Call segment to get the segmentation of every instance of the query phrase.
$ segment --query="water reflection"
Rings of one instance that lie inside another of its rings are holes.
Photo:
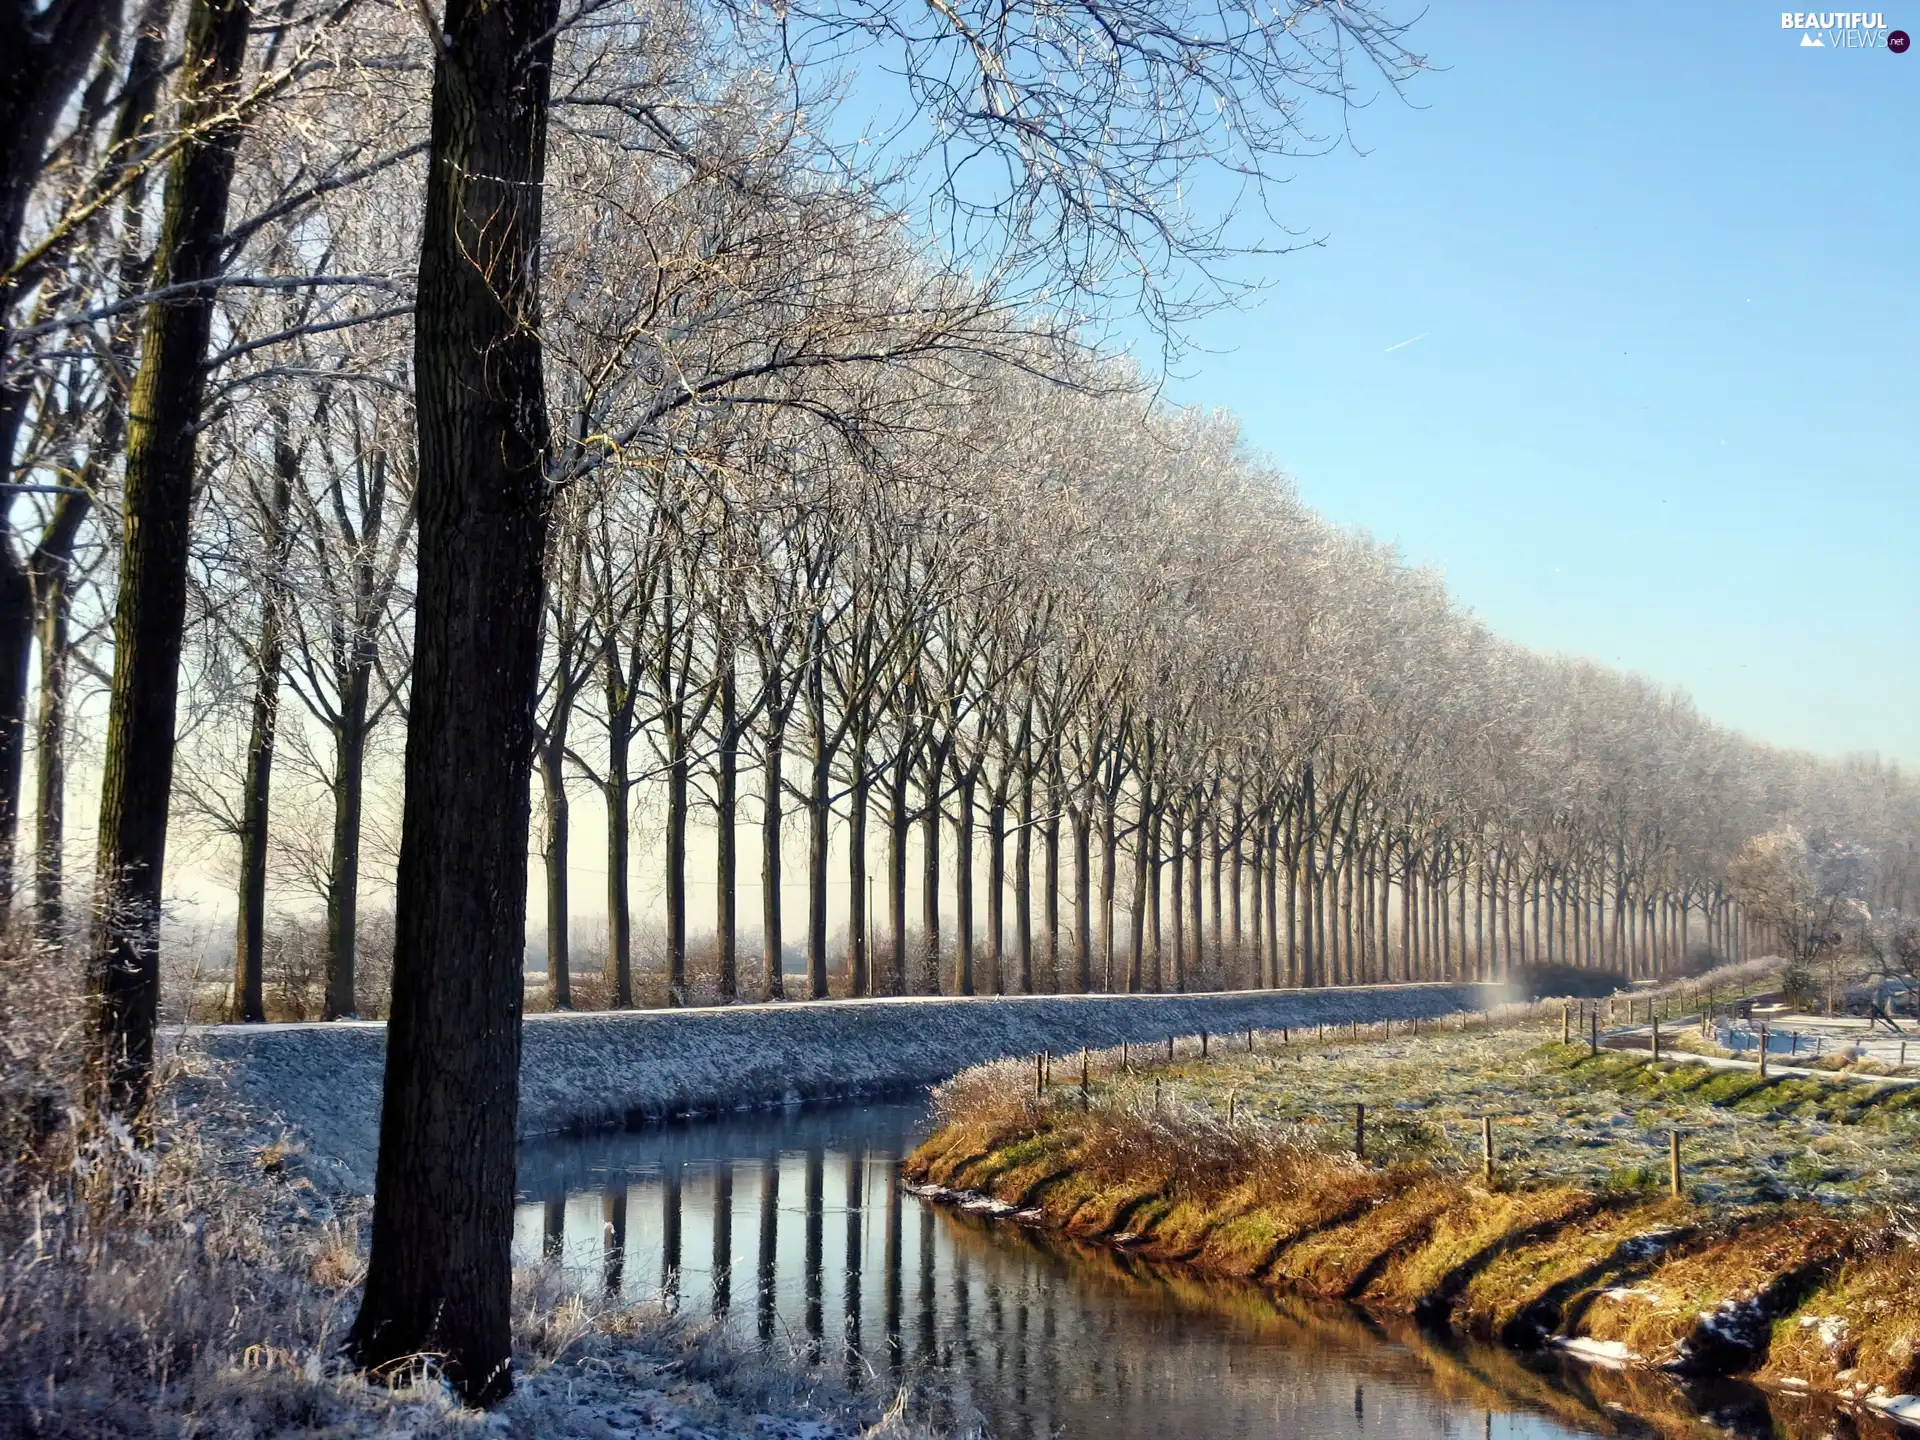
[[[515,1260],[550,1257],[610,1295],[636,1300],[659,1294],[751,1340],[783,1340],[842,1373],[849,1388],[888,1394],[915,1370],[933,1369],[1003,1437],[1127,1440],[1295,1436],[1522,1437],[1647,1433],[1631,1416],[1679,1420],[1702,1408],[1726,1417],[1754,1395],[1688,1395],[1660,1376],[1542,1371],[1501,1350],[1458,1350],[1411,1330],[1385,1329],[1353,1310],[1281,1300],[1253,1287],[1210,1284],[1178,1268],[1148,1266],[1102,1249],[1068,1246],[924,1202],[898,1188],[895,1168],[923,1124],[918,1105],[890,1105],[740,1116],[723,1122],[540,1143],[522,1148]],[[1764,1404],[1735,1434],[1824,1434],[1824,1430],[1785,1423]],[[751,1305],[735,1303],[735,1272],[752,1286]],[[1835,1417],[1822,1410],[1807,1423],[1827,1427]],[[1856,1433],[1889,1433],[1864,1422]]]

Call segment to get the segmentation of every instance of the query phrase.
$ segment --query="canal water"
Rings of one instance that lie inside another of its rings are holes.
[[[657,1296],[750,1342],[790,1347],[839,1372],[852,1389],[886,1399],[905,1379],[929,1374],[1003,1440],[1238,1440],[1242,1437],[1530,1437],[1641,1433],[1635,1414],[1658,1425],[1669,1410],[1713,1410],[1724,1429],[1745,1435],[1823,1433],[1832,1416],[1809,1415],[1810,1430],[1768,1414],[1752,1395],[1687,1397],[1668,1381],[1529,1366],[1502,1349],[1457,1347],[1342,1307],[1297,1301],[1068,1243],[920,1199],[897,1184],[898,1162],[925,1131],[925,1106],[917,1102],[749,1113],[714,1121],[531,1143],[520,1152],[515,1262],[556,1258],[576,1282],[636,1301]]]

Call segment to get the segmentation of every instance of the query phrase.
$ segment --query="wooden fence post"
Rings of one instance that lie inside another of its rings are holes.
[[[1495,1160],[1495,1150],[1493,1126],[1493,1117],[1483,1116],[1482,1134],[1483,1146],[1483,1171],[1485,1183],[1490,1187],[1494,1184]]]
[[[1045,1081],[1045,1075],[1044,1062],[1042,1054],[1035,1054],[1035,1093],[1037,1097],[1044,1095]]]
[[[1670,1195],[1677,1200],[1682,1194],[1682,1178],[1680,1133],[1676,1130],[1669,1130]]]
[[[1652,1060],[1657,1063],[1660,1059],[1660,1022],[1657,1016],[1652,1020],[1651,1038]]]
[[[1208,1032],[1203,1029],[1200,1033],[1200,1052],[1202,1060],[1208,1057],[1209,1046],[1209,1037]]]
[[[1758,1073],[1760,1078],[1766,1079],[1768,1070],[1768,1060],[1769,1040],[1767,1024],[1763,1021],[1760,1025],[1758,1034],[1759,1044]]]
[[[1366,1159],[1365,1144],[1365,1103],[1355,1103],[1354,1146],[1356,1158],[1362,1160]]]
[[[1598,1009],[1597,1004],[1589,1011],[1590,1025],[1590,1056],[1597,1057],[1598,1049]]]
[[[1562,1012],[1562,1045],[1570,1043],[1570,1021],[1571,1009],[1569,1004],[1563,1001]]]

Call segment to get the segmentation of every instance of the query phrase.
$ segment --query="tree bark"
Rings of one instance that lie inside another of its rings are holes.
[[[941,994],[940,851],[940,833],[943,817],[941,795],[944,761],[939,745],[929,745],[923,777],[925,807],[922,816],[922,911],[923,931],[920,993],[936,995]]]
[[[1203,983],[1206,973],[1204,961],[1203,870],[1205,855],[1205,813],[1202,802],[1195,800],[1188,851],[1190,923],[1191,931],[1190,966],[1184,982],[1200,977]]]
[[[47,159],[47,144],[118,8],[106,0],[52,0],[49,4],[12,3],[0,15],[0,270],[10,270],[16,259],[30,201]],[[15,853],[24,759],[29,659],[35,632],[34,594],[29,568],[0,535],[0,923],[10,914],[15,885]],[[0,284],[0,478],[10,478],[18,431],[28,403],[27,377],[7,373],[14,308],[22,294],[14,283]],[[132,76],[138,85],[142,73],[136,64]]]
[[[549,497],[545,465],[549,444],[535,293],[555,0],[449,0],[436,59],[423,243],[416,302],[415,369],[419,444],[417,597],[394,963],[372,1235],[365,1294],[348,1343],[359,1363],[376,1368],[432,1352],[467,1403],[492,1404],[511,1390],[511,1274],[528,826]]]
[[[1163,812],[1164,804],[1155,799],[1149,806],[1144,841],[1148,875],[1145,901],[1148,913],[1147,923],[1153,960],[1153,990],[1164,993],[1168,982],[1167,959],[1164,940],[1162,900],[1164,861],[1161,850]]]
[[[829,853],[830,795],[832,757],[827,738],[822,664],[818,647],[822,642],[816,634],[808,675],[808,702],[811,742],[809,761],[809,903],[807,948],[808,998],[818,1000],[827,997],[827,892]]]
[[[1208,806],[1208,836],[1207,840],[1209,889],[1208,898],[1209,937],[1214,961],[1221,971],[1221,984],[1226,985],[1229,962],[1224,924],[1223,884],[1226,843],[1222,831],[1220,806],[1216,803]]]
[[[631,843],[627,803],[631,785],[630,764],[631,733],[619,716],[619,705],[609,706],[615,717],[609,724],[607,767],[602,791],[606,816],[608,945],[603,962],[603,979],[609,1005],[623,1010],[633,1005],[630,883]]]
[[[1145,951],[1149,877],[1148,846],[1149,835],[1146,781],[1141,779],[1141,796],[1134,834],[1132,877],[1132,894],[1129,917],[1129,951],[1126,989],[1128,993],[1141,993],[1145,983]]]
[[[544,810],[543,853],[547,931],[546,958],[549,1005],[556,1010],[571,1010],[569,877],[570,815],[564,773],[567,720],[563,703],[552,718],[546,743],[541,746],[538,763]]]
[[[323,1018],[333,1021],[357,1015],[357,912],[371,659],[369,655],[366,664],[354,663],[341,695],[340,724],[335,737],[334,816],[327,885],[326,909],[328,976]]]
[[[1022,770],[1015,851],[1014,895],[1018,994],[1034,994],[1032,916],[1032,840],[1034,775],[1031,767],[1023,764]]]
[[[40,665],[38,714],[36,721],[36,814],[35,859],[36,924],[42,942],[51,947],[59,948],[65,940],[64,882],[65,796],[72,590],[71,560],[79,529],[91,507],[91,495],[62,495],[30,562],[35,598]]]
[[[987,822],[988,857],[987,892],[987,958],[991,973],[992,994],[1005,994],[1005,948],[1004,939],[1006,808],[1007,799],[1003,777],[997,775],[989,799]]]
[[[1100,922],[1099,937],[1103,989],[1110,994],[1116,990],[1115,960],[1116,956],[1115,918],[1117,869],[1115,799],[1109,789],[1102,799],[1101,822],[1101,854],[1098,905]]]
[[[261,627],[254,657],[255,685],[241,799],[235,964],[230,1018],[241,1023],[264,1023],[264,958],[267,849],[272,777],[285,645],[285,564],[290,537],[289,514],[298,460],[287,430],[289,420],[283,408],[275,407],[274,481],[262,515],[264,562]]]
[[[133,387],[123,485],[123,537],[114,625],[115,661],[109,704],[96,881],[97,926],[90,971],[96,1026],[90,1070],[94,1094],[122,1115],[141,1111],[148,1097],[159,999],[159,927],[194,487],[196,436],[201,417],[215,290],[240,129],[236,120],[221,117],[242,71],[251,12],[246,0],[196,0],[189,12],[179,108],[182,126],[199,132],[175,154],[152,271],[154,287],[189,287],[148,308],[139,371]],[[17,796],[17,763],[12,776],[0,776],[0,788]]]
[[[959,777],[955,802],[955,899],[956,993],[966,997],[975,994],[973,866],[975,793],[977,773],[969,767]]]
[[[1093,989],[1093,817],[1083,801],[1073,807],[1072,821],[1073,831],[1073,992],[1083,996]]]
[[[1061,812],[1064,801],[1060,777],[1050,775],[1047,796],[1048,812],[1043,827],[1043,919],[1046,933],[1045,937],[1046,981],[1049,992],[1057,992],[1060,987],[1060,970]]]
[[[731,648],[721,662],[719,717],[719,750],[716,781],[717,858],[716,899],[718,998],[725,1005],[737,999],[737,882],[736,829],[738,750],[739,746],[736,679]]]
[[[855,774],[848,802],[848,953],[849,997],[856,998],[877,993],[872,967],[874,962],[869,943],[871,926],[867,844],[871,793],[866,778],[864,744],[857,740],[853,746]]]
[[[1173,993],[1182,993],[1186,987],[1187,959],[1187,943],[1185,913],[1184,827],[1179,813],[1176,809],[1168,818],[1170,889],[1170,929],[1172,941],[1172,963],[1171,984]]]
[[[908,802],[909,763],[906,751],[902,749],[893,761],[888,800],[887,892],[890,966],[886,992],[895,995],[914,994],[907,934],[906,878],[908,870],[907,850],[911,825],[911,814]]]
[[[782,773],[784,750],[784,716],[768,723],[763,744],[762,881],[762,984],[764,997],[769,1000],[784,999],[782,884]]]

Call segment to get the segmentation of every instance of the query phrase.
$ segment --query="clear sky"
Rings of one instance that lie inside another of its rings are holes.
[[[1864,749],[1920,766],[1920,55],[1803,47],[1775,9],[1756,4],[1506,4],[1437,0],[1417,24],[1413,44],[1439,68],[1353,118],[1360,153],[1304,161],[1277,199],[1281,215],[1325,244],[1261,267],[1272,288],[1252,309],[1203,323],[1170,398],[1236,410],[1249,440],[1288,470],[1317,510],[1399,542],[1408,558],[1442,568],[1458,596],[1503,635],[1544,650],[1577,653],[1686,687],[1707,715],[1764,739],[1833,755]],[[1885,17],[1920,38],[1920,0]]]

